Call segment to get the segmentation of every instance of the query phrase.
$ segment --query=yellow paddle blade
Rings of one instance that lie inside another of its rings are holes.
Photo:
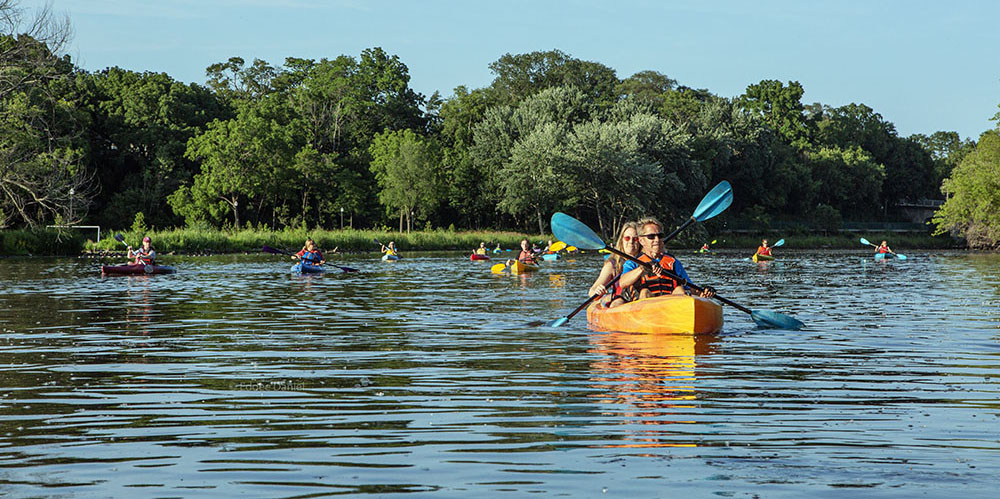
[[[500,274],[504,272],[505,271],[507,266],[506,263],[500,263],[493,265],[491,268],[491,272],[496,274]]]
[[[610,253],[610,251],[606,249],[601,249],[597,252],[602,253]]]
[[[717,240],[713,240],[710,244],[716,244]]]
[[[565,243],[561,241],[558,241],[554,243],[549,247],[549,251],[553,252],[557,252],[567,247],[566,243]]]
[[[570,252],[574,252],[578,250],[579,249],[574,246],[566,246],[566,251]]]

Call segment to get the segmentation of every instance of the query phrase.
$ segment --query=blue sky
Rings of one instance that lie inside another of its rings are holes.
[[[331,58],[344,54],[357,57],[363,49],[378,46],[397,56],[410,68],[411,87],[427,96],[438,90],[447,98],[456,86],[485,87],[493,80],[488,65],[504,54],[559,49],[574,57],[606,64],[624,78],[642,70],[657,70],[687,85],[729,97],[744,93],[746,86],[764,79],[797,80],[806,88],[803,102],[839,106],[853,102],[867,104],[895,124],[900,135],[950,130],[970,139],[997,125],[989,119],[1000,110],[1000,2],[989,0],[934,1],[704,0],[505,1],[237,0],[48,0],[55,12],[68,14],[76,32],[68,53],[78,65],[93,72],[113,65],[132,70],[163,72],[181,81],[204,83],[204,68],[233,56],[262,59],[279,66],[286,57]],[[41,6],[46,0],[20,0],[23,7]]]

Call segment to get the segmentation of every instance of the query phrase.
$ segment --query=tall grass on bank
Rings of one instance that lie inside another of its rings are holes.
[[[75,231],[51,229],[38,230],[26,229],[0,230],[0,255],[9,256],[54,255],[79,255],[83,249],[86,241],[84,234]]]
[[[470,252],[485,241],[491,251],[499,242],[502,248],[518,248],[523,237],[534,243],[553,238],[549,236],[534,236],[511,232],[493,232],[485,231],[453,232],[445,230],[419,231],[408,233],[349,229],[328,231],[322,230],[289,229],[278,231],[251,229],[229,232],[207,229],[193,229],[189,228],[146,232],[148,233],[122,232],[127,243],[138,247],[143,236],[149,235],[157,252],[203,253],[259,252],[264,245],[296,252],[302,247],[306,238],[312,237],[321,250],[331,250],[336,247],[345,252],[377,252],[381,248],[373,241],[377,239],[384,244],[394,241],[399,251],[466,250]],[[119,250],[125,247],[111,237],[98,243],[88,241],[86,247],[87,251]]]

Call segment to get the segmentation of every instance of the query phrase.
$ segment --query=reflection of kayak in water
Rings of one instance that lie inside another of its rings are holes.
[[[679,294],[672,294],[634,301],[609,309],[595,301],[587,309],[588,322],[598,330],[650,333],[713,333],[721,331],[723,325],[722,306],[710,299]]]
[[[125,265],[107,266],[101,266],[101,273],[107,275],[133,275],[156,274],[170,274],[175,273],[176,269],[174,267],[158,265],[132,264],[123,264]]]

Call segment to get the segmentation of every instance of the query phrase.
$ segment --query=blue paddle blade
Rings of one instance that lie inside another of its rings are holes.
[[[604,249],[606,245],[603,240],[587,226],[570,216],[560,212],[555,212],[551,218],[551,225],[553,234],[557,239],[562,241],[577,248],[595,250]]]
[[[566,317],[561,317],[557,319],[556,319],[545,324],[548,327],[558,327],[562,325],[567,322],[568,318]]]
[[[804,325],[804,323],[790,316],[769,310],[755,310],[751,312],[751,317],[756,324],[762,328],[793,330],[800,330]]]
[[[717,215],[726,209],[731,205],[733,199],[732,188],[728,181],[722,181],[705,196],[694,212],[692,218],[699,222],[709,219]]]
[[[873,245],[868,240],[862,237],[860,240],[861,244],[868,245]]]
[[[777,247],[781,246],[785,243],[785,239],[781,239],[775,243],[772,247]]]
[[[907,258],[905,255],[901,254],[896,254],[896,257],[900,260],[906,260]]]

